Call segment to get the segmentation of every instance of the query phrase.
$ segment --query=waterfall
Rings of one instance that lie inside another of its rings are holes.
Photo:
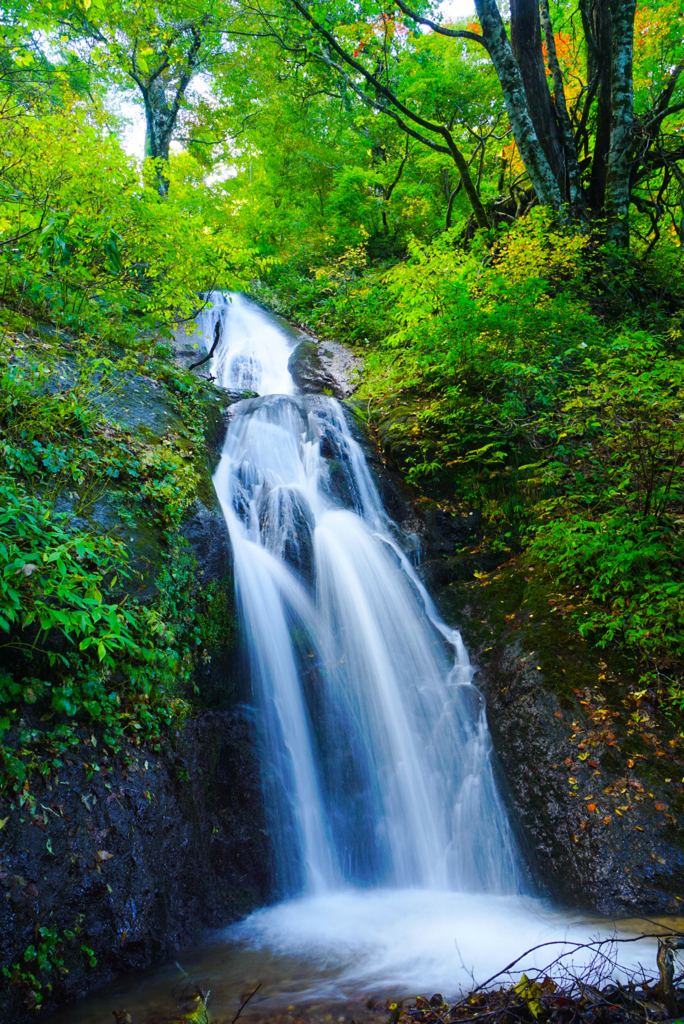
[[[250,389],[260,395],[234,404],[214,483],[232,539],[239,614],[248,652],[258,723],[264,791],[280,895],[332,893],[350,886],[411,888],[511,894],[521,890],[514,843],[493,775],[484,705],[460,636],[443,623],[403,550],[400,529],[387,517],[362,452],[350,429],[343,407],[331,397],[298,395],[286,366],[295,342],[272,318],[241,296],[216,293],[198,321],[209,349],[218,319],[222,332],[211,370],[220,387]]]

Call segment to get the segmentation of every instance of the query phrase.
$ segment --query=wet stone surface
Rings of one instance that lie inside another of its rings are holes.
[[[499,786],[508,808],[533,889],[567,907],[620,916],[681,913],[684,885],[684,738],[639,689],[636,669],[618,649],[601,650],[580,637],[575,626],[572,596],[558,593],[549,577],[523,557],[495,553],[482,546],[484,524],[478,510],[456,512],[418,495],[401,477],[411,442],[410,429],[415,410],[388,406],[371,425],[380,447],[375,453],[364,423],[354,415],[358,437],[366,436],[365,446],[386,510],[401,526],[405,550],[412,550],[419,572],[446,622],[460,629],[476,671],[474,681],[485,696]]]
[[[347,347],[332,341],[318,341],[314,339],[306,339],[299,344],[290,357],[288,368],[298,388],[305,394],[328,394],[339,399],[346,399],[352,394],[358,384],[362,363]]]
[[[238,917],[264,901],[269,890],[267,838],[263,829],[260,785],[247,722],[234,712],[205,712],[187,724],[161,753],[138,748],[124,748],[118,758],[105,758],[91,741],[88,762],[67,757],[57,779],[35,791],[41,811],[33,816],[15,806],[2,806],[2,815],[7,817],[0,848],[0,956],[3,963],[13,963],[36,939],[37,927],[74,935],[59,948],[65,969],[53,972],[53,988],[46,1001],[48,1006],[79,996],[118,973],[139,969],[167,955],[207,926],[216,926]],[[18,1024],[35,1016],[17,989],[5,984],[0,992],[0,1019]],[[93,951],[94,965],[82,947]]]

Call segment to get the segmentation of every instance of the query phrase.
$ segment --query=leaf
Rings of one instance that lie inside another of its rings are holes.
[[[0,830],[5,827],[5,826],[9,820],[9,816],[8,816],[3,819],[0,819]]]
[[[103,862],[113,858],[114,856],[113,854],[105,850],[97,850],[97,858],[99,862]]]
[[[587,810],[590,812],[595,812],[597,808],[597,804],[593,803],[587,805]]]

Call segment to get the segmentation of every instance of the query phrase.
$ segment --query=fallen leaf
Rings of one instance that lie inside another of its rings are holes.
[[[663,802],[659,802],[655,804],[655,809],[659,811],[664,811],[666,810],[666,806]]]
[[[7,823],[9,820],[9,816],[8,816],[3,819],[0,819],[0,829],[4,828]]]
[[[587,805],[587,809],[589,812],[593,812],[597,810],[597,805],[594,803]]]
[[[558,718],[562,718],[563,716],[561,712],[555,712],[554,715],[554,717]]]
[[[100,862],[113,858],[113,854],[105,850],[97,850],[97,857]]]
[[[604,825],[608,825],[612,819],[611,816],[607,816],[603,818],[603,823]]]

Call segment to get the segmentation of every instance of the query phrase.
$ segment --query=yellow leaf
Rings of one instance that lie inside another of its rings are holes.
[[[0,819],[0,829],[4,828],[4,827],[7,823],[9,820],[9,816],[2,819]]]

